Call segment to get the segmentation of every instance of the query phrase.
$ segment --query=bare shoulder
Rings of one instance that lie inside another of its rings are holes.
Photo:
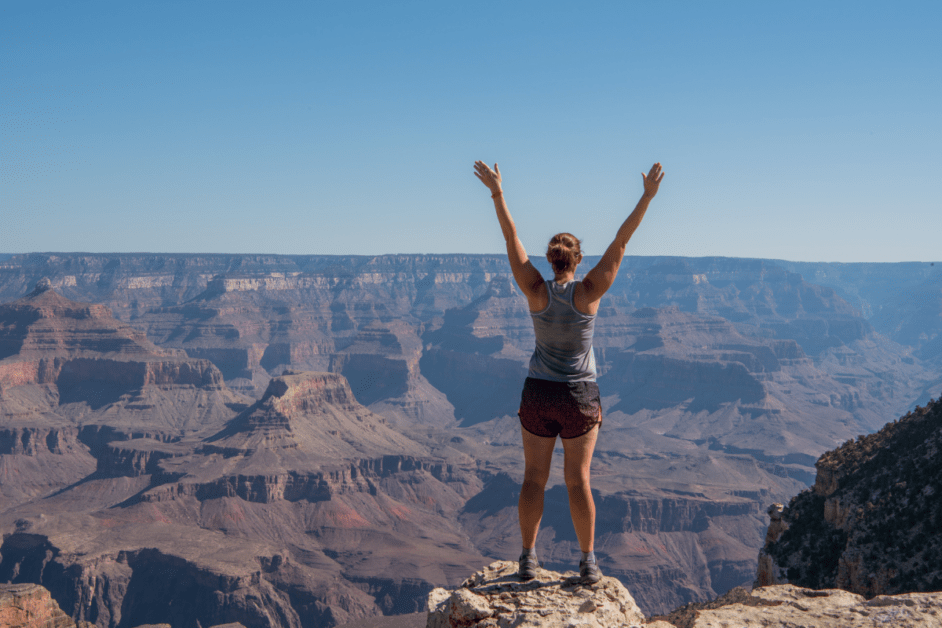
[[[597,313],[599,306],[599,299],[592,300],[592,286],[591,281],[584,280],[577,283],[574,289],[573,296],[573,304],[576,310],[583,314],[594,315]]]
[[[549,302],[548,288],[546,287],[546,283],[541,277],[540,281],[531,283],[524,292],[528,302],[530,312],[539,312],[543,310],[548,306]]]

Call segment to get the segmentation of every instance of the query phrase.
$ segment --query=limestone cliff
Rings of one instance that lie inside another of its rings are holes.
[[[0,505],[4,510],[74,483],[97,471],[107,474],[115,472],[102,460],[108,457],[110,441],[147,437],[164,443],[212,426],[217,428],[248,400],[229,391],[218,369],[210,361],[188,358],[183,352],[157,347],[139,331],[114,318],[106,306],[65,299],[44,279],[28,294],[11,303],[0,305],[0,475],[14,480],[0,481]]]
[[[942,472],[942,403],[935,401],[913,411],[874,434],[859,438],[823,455],[817,463],[818,473],[814,487],[797,495],[783,511],[776,535],[770,533],[760,559],[759,583],[768,584],[783,581],[811,588],[840,588],[869,597],[906,592],[942,590]]]

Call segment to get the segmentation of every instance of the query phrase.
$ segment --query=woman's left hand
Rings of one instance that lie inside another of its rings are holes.
[[[661,164],[659,162],[654,164],[648,174],[646,175],[642,173],[644,192],[643,196],[649,199],[651,199],[657,194],[660,184],[664,177]]]
[[[501,186],[501,177],[498,165],[495,161],[493,170],[489,167],[481,160],[475,162],[474,166],[475,170],[475,176],[491,190],[493,196],[502,191]]]

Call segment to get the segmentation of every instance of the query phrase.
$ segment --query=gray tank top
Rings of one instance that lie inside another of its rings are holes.
[[[592,343],[596,316],[582,313],[575,309],[573,302],[574,289],[578,282],[572,281],[560,286],[553,280],[546,280],[549,304],[542,312],[531,312],[536,338],[536,346],[530,361],[528,377],[553,381],[596,381],[596,364]]]

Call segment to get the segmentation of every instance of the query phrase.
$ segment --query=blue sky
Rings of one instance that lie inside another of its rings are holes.
[[[808,261],[938,261],[942,228],[942,43],[942,2],[832,2],[274,2],[53,2],[3,0],[0,4],[0,252],[63,251],[231,252],[309,254],[502,253],[503,243],[487,190],[471,175],[474,159],[500,162],[508,202],[528,251],[537,256],[555,231],[576,232],[588,254],[601,254],[641,193],[640,172],[659,160],[667,173],[661,191],[628,249],[630,254],[783,258]]]

